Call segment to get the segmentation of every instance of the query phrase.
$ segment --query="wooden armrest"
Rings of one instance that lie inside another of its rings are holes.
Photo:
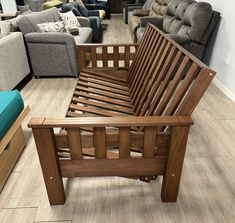
[[[130,67],[131,63],[132,62],[134,58],[138,48],[138,44],[85,44],[81,45],[77,45],[78,58],[78,62],[81,68],[88,67]]]
[[[26,106],[15,121],[8,131],[5,135],[0,142],[0,154],[2,153],[14,135],[17,130],[20,126],[23,121],[29,112],[30,110],[29,106]]]
[[[60,127],[64,128],[89,127],[130,127],[161,126],[186,126],[193,125],[193,121],[190,116],[159,116],[137,117],[130,116],[126,117],[93,117],[71,118],[32,118],[28,124],[28,128],[55,128]]]

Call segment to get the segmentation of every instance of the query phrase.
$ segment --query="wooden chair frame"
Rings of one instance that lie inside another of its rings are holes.
[[[161,196],[163,202],[176,202],[186,146],[190,127],[193,123],[190,116],[215,75],[213,71],[155,27],[149,24],[139,46],[135,44],[107,45],[95,45],[87,44],[78,46],[79,63],[81,68],[81,73],[65,118],[33,118],[28,125],[33,131],[49,199],[51,204],[64,204],[65,198],[62,177],[95,176],[119,176],[152,180],[158,175],[163,175],[162,191]],[[62,128],[59,134],[54,134],[54,128]],[[108,147],[113,148],[110,152]]]

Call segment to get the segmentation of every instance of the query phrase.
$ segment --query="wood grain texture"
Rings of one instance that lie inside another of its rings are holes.
[[[105,223],[135,222],[140,223],[170,222],[181,223],[222,223],[234,223],[235,215],[234,195],[235,191],[235,142],[234,138],[235,124],[235,104],[228,98],[212,83],[192,115],[195,123],[191,128],[177,203],[171,204],[162,203],[160,196],[161,177],[149,184],[139,181],[118,177],[94,177],[77,179],[77,186],[72,182],[67,182],[68,191],[66,205],[51,207],[49,204],[33,139],[31,133],[25,125],[31,117],[45,116],[56,117],[64,117],[75,87],[77,80],[72,78],[42,78],[40,79],[32,79],[21,91],[25,103],[31,106],[31,113],[23,123],[23,129],[26,135],[27,145],[17,164],[0,195],[0,220],[6,222],[62,222],[66,219],[70,222],[79,222],[88,223],[92,222]],[[108,43],[131,43],[129,26],[124,24],[122,16],[112,15],[112,19],[102,21],[108,27],[104,29],[103,42]]]

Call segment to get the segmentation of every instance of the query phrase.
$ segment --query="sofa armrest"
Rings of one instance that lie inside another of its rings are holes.
[[[67,33],[61,33],[55,32],[57,33],[51,32],[35,32],[33,33],[29,33],[25,35],[25,41],[28,43],[57,43],[62,44],[60,43],[75,45],[75,41],[73,36],[71,34]]]
[[[159,17],[141,17],[140,20],[140,27],[146,27],[148,24],[149,23],[153,24],[155,26],[161,30],[163,29],[163,18]]]
[[[89,18],[91,16],[98,16],[99,18],[99,11],[97,10],[88,10],[88,14]]]
[[[80,16],[78,16],[77,19],[81,26],[84,27],[91,27],[91,26],[89,18]]]

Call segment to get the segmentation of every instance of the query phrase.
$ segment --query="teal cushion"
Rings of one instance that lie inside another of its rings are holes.
[[[20,114],[24,107],[24,104],[21,96],[18,90],[13,90],[15,91],[4,91],[0,92],[0,139],[2,139],[5,134],[6,134],[8,130],[17,118],[19,114]]]

